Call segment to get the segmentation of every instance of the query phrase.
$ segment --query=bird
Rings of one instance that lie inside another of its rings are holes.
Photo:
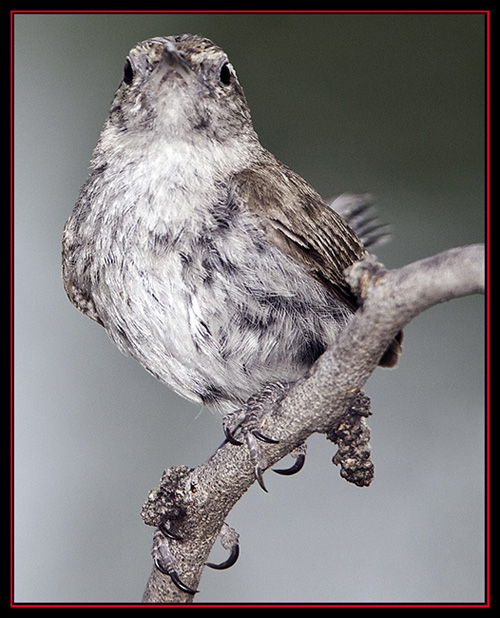
[[[368,247],[379,235],[369,218],[365,195],[342,195],[329,204],[301,177],[263,147],[254,128],[243,89],[226,53],[209,39],[195,34],[149,38],[132,47],[126,59],[122,77],[92,157],[91,169],[62,233],[62,278],[69,300],[83,313],[102,326],[121,351],[137,360],[146,370],[183,397],[227,415],[243,407],[246,401],[271,383],[293,384],[306,374],[350,320],[360,305],[345,279],[345,270],[366,255]],[[380,359],[380,366],[394,367],[402,348],[399,334]],[[238,443],[232,426],[226,437]]]

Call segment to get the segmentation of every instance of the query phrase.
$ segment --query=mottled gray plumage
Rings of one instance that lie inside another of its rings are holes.
[[[150,372],[185,397],[223,411],[233,410],[270,381],[292,382],[303,376],[345,325],[358,306],[343,277],[343,270],[365,254],[365,248],[352,229],[310,186],[259,144],[240,83],[224,52],[206,38],[184,35],[146,40],[131,50],[109,114],[93,156],[92,169],[63,233],[63,279],[68,296],[78,309],[102,325],[121,350],[137,359]],[[381,364],[394,365],[399,349],[395,342]]]

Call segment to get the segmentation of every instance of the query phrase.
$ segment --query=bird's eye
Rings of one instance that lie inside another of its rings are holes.
[[[219,76],[220,80],[224,85],[228,85],[231,81],[231,71],[228,63],[224,63],[220,70],[220,74]]]
[[[123,75],[123,79],[124,83],[128,85],[132,82],[134,75],[134,71],[130,61],[127,57],[124,67]]]

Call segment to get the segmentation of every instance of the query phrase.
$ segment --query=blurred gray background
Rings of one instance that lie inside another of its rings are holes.
[[[375,253],[391,269],[454,246],[483,241],[485,220],[484,119],[484,15],[247,14],[19,14],[14,17],[15,137],[15,602],[138,602],[152,566],[150,555],[152,531],[141,522],[140,508],[166,466],[199,464],[208,458],[221,441],[221,422],[210,412],[181,400],[116,349],[99,326],[82,316],[67,300],[60,280],[60,236],[88,170],[90,157],[120,78],[126,54],[136,42],[152,36],[191,32],[209,37],[226,50],[239,75],[262,143],[327,197],[346,191],[370,191],[376,198],[381,218],[392,225],[393,240]],[[481,602],[484,592],[484,306],[481,296],[441,304],[422,315],[406,328],[404,352],[397,370],[377,370],[365,387],[373,402],[372,445],[376,474],[372,487],[360,489],[343,481],[331,461],[335,448],[320,435],[310,438],[306,467],[297,477],[286,478],[267,472],[268,495],[254,485],[229,515],[228,522],[240,532],[242,548],[240,562],[226,573],[206,570],[196,602]],[[216,546],[211,558],[219,560],[226,554]]]

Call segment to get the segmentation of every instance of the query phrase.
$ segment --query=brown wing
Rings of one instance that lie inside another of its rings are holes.
[[[366,250],[361,241],[340,215],[330,208],[309,184],[265,150],[259,162],[235,176],[232,190],[234,198],[247,205],[250,211],[256,214],[255,222],[262,230],[267,239],[287,255],[306,268],[311,275],[319,281],[338,299],[354,312],[360,305],[344,279],[344,270],[365,255]],[[400,354],[403,333],[399,332],[378,363],[383,367],[392,367],[396,365]]]
[[[340,216],[328,206],[316,192],[303,179],[266,152],[262,160],[240,173],[234,178],[233,193],[236,199],[246,204],[250,211],[256,213],[256,223],[262,230],[267,239],[287,255],[306,268],[311,275],[319,281],[337,298],[355,312],[358,304],[344,278],[344,270],[362,257],[366,252],[364,247],[354,232]]]

